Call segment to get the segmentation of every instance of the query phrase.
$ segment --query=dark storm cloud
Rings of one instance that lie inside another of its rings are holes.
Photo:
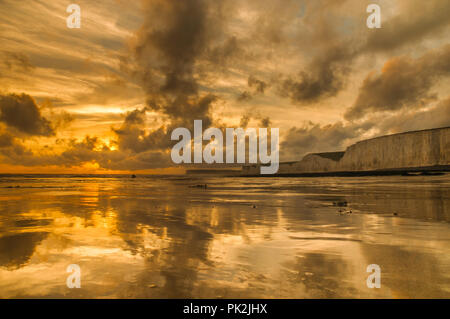
[[[130,150],[136,153],[143,152],[149,150],[166,150],[174,145],[177,142],[171,140],[171,132],[178,127],[185,127],[192,131],[193,129],[193,121],[196,119],[202,119],[204,128],[211,126],[211,119],[205,116],[208,112],[210,106],[215,97],[211,95],[207,95],[197,99],[195,108],[190,104],[183,101],[176,100],[172,103],[166,105],[166,109],[170,114],[171,122],[152,130],[146,130],[145,114],[151,107],[146,107],[141,109],[137,109],[127,114],[121,127],[117,129],[112,129],[118,138],[118,145],[121,150]]]
[[[54,130],[49,120],[42,116],[40,111],[33,98],[26,94],[11,94],[7,95],[0,95],[0,122],[2,122],[10,127],[14,128],[23,133],[30,135],[50,136],[55,134]]]
[[[345,85],[346,77],[350,70],[349,66],[345,63],[355,56],[347,47],[337,46],[333,48],[330,48],[328,52],[314,58],[307,71],[300,71],[298,75],[294,77],[290,77],[282,81],[279,86],[279,91],[282,96],[290,97],[293,102],[301,104],[316,102],[323,98],[335,96]]]
[[[127,113],[125,118],[124,121],[124,126],[137,125],[143,125],[145,122],[145,118],[146,108],[142,108],[144,109],[136,109]]]
[[[129,150],[135,153],[143,152],[147,150],[166,149],[171,145],[170,133],[162,126],[150,132],[146,132],[146,120],[145,116],[147,109],[143,108],[144,109],[137,109],[127,113],[123,123],[120,128],[116,129],[113,128],[113,132],[117,135],[117,143],[120,150]]]
[[[197,58],[206,48],[208,34],[207,29],[207,2],[199,0],[188,0],[186,1],[159,1],[147,2],[145,15],[147,19],[139,34],[138,43],[135,48],[135,52],[138,58],[145,63],[146,57],[146,53],[150,50],[155,50],[155,53],[162,59],[163,63],[159,66],[159,70],[164,72],[164,81],[158,90],[169,92],[192,93],[197,93],[197,83],[193,76],[193,68]],[[152,93],[155,88],[146,88]]]
[[[99,141],[97,137],[86,136],[85,139],[79,142],[72,140],[65,151],[59,156],[55,157],[54,161],[59,164],[68,166],[73,165],[78,165],[82,163],[92,161],[97,159],[99,154],[101,156],[101,151],[96,152],[95,150],[99,145]]]
[[[144,23],[136,34],[132,47],[132,56],[123,60],[122,67],[139,79],[146,96],[147,106],[128,113],[121,127],[113,129],[117,137],[117,143],[120,152],[129,152],[133,159],[127,162],[133,167],[147,168],[149,164],[144,164],[147,159],[166,167],[170,157],[167,151],[175,142],[170,137],[172,130],[178,127],[185,127],[192,131],[194,119],[202,119],[204,130],[213,123],[212,109],[218,98],[215,94],[200,89],[199,79],[207,79],[211,72],[207,67],[213,65],[214,72],[217,64],[223,67],[230,58],[241,52],[239,42],[234,36],[225,35],[221,28],[225,20],[223,1],[190,0],[182,1],[173,0],[167,1],[155,1],[143,1]],[[162,126],[149,130],[146,126],[145,115],[149,111],[157,111],[161,116]]]
[[[151,158],[154,163],[167,163],[170,159],[167,150],[175,143],[170,137],[172,130],[178,127],[185,127],[192,131],[194,119],[202,119],[204,130],[213,123],[212,109],[218,98],[215,94],[200,89],[200,78],[204,80],[208,77],[211,70],[205,69],[205,65],[223,65],[240,51],[239,41],[233,36],[224,35],[221,28],[225,20],[223,1],[190,0],[184,1],[143,1],[144,23],[136,34],[132,47],[132,56],[121,65],[138,78],[146,96],[147,106],[128,113],[121,127],[113,129],[117,137],[117,143],[120,152],[129,152],[133,158],[132,167],[140,165],[144,168],[151,164],[144,164],[145,160]],[[161,114],[162,125],[150,130],[146,128],[145,114],[150,111],[155,111]]]
[[[450,75],[450,44],[438,49],[430,52],[417,59],[413,59],[409,57],[400,57],[394,58],[386,62],[380,74],[371,73],[364,81],[359,91],[359,94],[354,104],[345,114],[345,118],[349,120],[357,119],[365,116],[368,112],[387,111],[393,111],[398,110],[405,106],[417,108],[422,106],[435,97],[430,91],[435,83],[441,78]]]
[[[147,95],[147,101],[150,109],[161,112],[169,117],[173,122],[181,122],[188,123],[195,119],[203,119],[208,126],[212,121],[211,114],[212,103],[217,99],[213,94],[199,94],[198,72],[197,68],[199,61],[204,61],[212,49],[217,57],[221,55],[226,56],[236,49],[236,41],[231,39],[225,42],[222,48],[213,44],[216,35],[220,36],[220,1],[189,0],[185,1],[170,0],[172,1],[145,1],[144,10],[145,22],[142,28],[138,32],[134,49],[134,57],[137,64],[137,75],[141,77],[143,87]],[[218,61],[222,61],[221,57]]]

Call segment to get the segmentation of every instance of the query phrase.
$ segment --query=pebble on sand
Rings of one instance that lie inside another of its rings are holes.
[[[346,207],[347,205],[347,201],[344,200],[342,201],[333,202],[333,206],[342,207]]]
[[[190,185],[189,188],[202,188],[207,189],[207,184],[199,184],[195,185]]]

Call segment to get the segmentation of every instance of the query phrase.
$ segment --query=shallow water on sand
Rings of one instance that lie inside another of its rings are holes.
[[[91,298],[383,298],[450,297],[450,176],[327,178],[264,178],[139,176],[134,179],[122,176],[45,176],[0,176],[0,298],[36,297]],[[67,266],[75,263],[81,267],[81,289],[69,289],[66,284]],[[381,288],[368,288],[366,267],[375,263],[381,267]],[[191,187],[207,183],[207,188]]]

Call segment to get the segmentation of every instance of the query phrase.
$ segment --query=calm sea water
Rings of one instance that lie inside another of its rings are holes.
[[[89,298],[345,298],[450,297],[450,176],[334,178],[263,178],[138,176],[135,180],[125,176],[7,176],[0,176],[0,298],[36,297]],[[78,264],[81,270],[81,288],[68,289],[66,268],[71,264]],[[381,288],[368,288],[366,282],[369,274],[366,269],[372,263],[381,267]],[[206,183],[208,188],[194,187]],[[346,206],[338,207],[338,201]]]

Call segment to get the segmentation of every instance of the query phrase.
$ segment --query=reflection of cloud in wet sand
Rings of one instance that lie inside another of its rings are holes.
[[[361,251],[368,261],[378,264],[381,268],[382,280],[381,285],[386,288],[387,287],[394,298],[450,298],[450,279],[448,257],[445,264],[430,252],[420,252],[390,245],[383,245],[361,244]]]
[[[44,239],[45,239],[48,233],[40,232],[36,232],[34,233],[23,233],[5,236],[0,238],[0,267],[5,267],[8,269],[16,269],[25,266],[33,254],[36,246]]]
[[[365,204],[371,207],[370,212],[384,212],[389,204],[397,206],[401,198],[405,203],[405,215],[414,199],[393,182],[384,188],[386,195],[382,196],[383,187],[363,180],[341,180],[340,185],[331,179],[298,180],[284,179],[261,180],[220,179],[208,178],[208,190],[189,188],[190,180],[169,180],[152,178],[130,181],[118,178],[87,180],[71,178],[44,182],[56,185],[51,193],[17,189],[0,189],[0,196],[27,197],[27,200],[12,200],[0,208],[0,229],[7,231],[0,239],[0,297],[116,297],[131,298],[236,297],[319,298],[448,296],[450,284],[448,280],[448,223],[425,222],[412,211],[409,219],[358,212],[340,215],[329,199],[346,198],[350,205]],[[432,184],[420,196],[431,202],[437,221],[445,206],[445,186],[439,185],[440,193]],[[82,289],[69,290],[65,284],[66,268],[69,263],[81,264],[82,272]],[[378,290],[366,287],[366,266],[377,262],[382,268],[382,288]]]
[[[193,297],[192,293],[197,277],[197,268],[202,263],[208,263],[208,246],[213,236],[209,233],[196,226],[186,224],[186,213],[184,209],[156,209],[150,213],[144,208],[152,205],[150,201],[141,200],[127,204],[119,214],[117,227],[120,235],[128,245],[132,252],[142,254],[145,258],[146,270],[139,275],[139,279],[135,288],[144,296],[151,296],[152,291],[148,291],[148,287],[158,286],[158,297],[169,298]],[[155,242],[152,233],[161,239]]]

